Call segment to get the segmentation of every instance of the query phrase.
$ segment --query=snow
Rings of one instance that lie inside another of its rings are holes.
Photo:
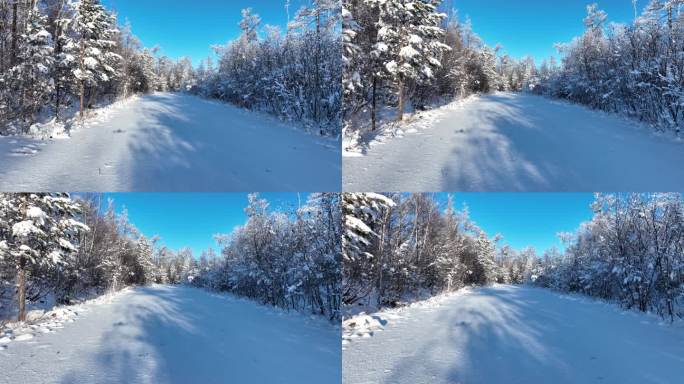
[[[38,207],[32,206],[28,208],[26,212],[26,216],[32,219],[36,222],[42,225],[45,221],[47,217],[47,216],[44,211],[40,208]]]
[[[478,384],[501,383],[581,383],[598,382],[627,384],[656,383],[679,383],[684,369],[684,332],[679,324],[671,325],[661,324],[658,318],[649,315],[621,310],[612,305],[575,296],[562,295],[540,288],[498,285],[493,287],[474,289],[424,305],[386,311],[371,315],[384,324],[369,337],[350,338],[343,348],[343,384],[375,383],[459,383]]]
[[[86,57],[83,61],[83,62],[88,69],[95,69],[95,68],[99,62],[98,60],[93,57]]]
[[[32,234],[40,235],[45,233],[41,229],[35,226],[33,220],[27,220],[17,223],[12,226],[12,235],[19,237],[26,237]]]
[[[345,227],[349,230],[355,230],[365,234],[374,233],[363,221],[355,217],[351,216],[345,216]]]
[[[46,39],[51,37],[51,34],[47,31],[44,28],[37,33],[36,34],[36,35],[38,38],[42,38]]]
[[[0,348],[0,371],[4,373],[0,382],[89,383],[95,379],[99,383],[258,383],[326,383],[341,376],[340,357],[341,352],[339,328],[319,318],[310,318],[300,314],[291,314],[258,305],[246,300],[187,287],[153,286],[130,290],[115,297],[107,303],[83,306],[77,321],[53,332],[34,335],[34,340],[10,343],[6,349]]]
[[[386,62],[385,66],[388,72],[392,74],[394,74],[396,73],[398,68],[398,64],[394,61],[391,61],[387,63]]]
[[[60,306],[49,309],[50,310],[40,309],[28,310],[26,314],[26,322],[10,322],[4,325],[0,330],[0,346],[4,345],[8,350],[7,346],[12,343],[33,339],[38,334],[52,333],[63,328],[65,324],[73,322],[83,313],[89,311],[98,306],[110,303],[119,296],[127,293],[130,290],[127,288],[118,292],[105,294],[78,304],[69,306]]]
[[[181,94],[158,93],[119,103],[88,120],[84,126],[75,128],[69,140],[42,140],[0,136],[0,190],[7,192],[32,190],[131,191],[234,191],[257,190],[264,191],[341,190],[340,141],[310,134],[267,115],[243,110],[226,104]]]
[[[448,190],[471,191],[567,191],[625,190],[631,191],[684,190],[684,168],[677,165],[684,163],[684,144],[671,136],[652,133],[652,128],[616,116],[590,110],[585,107],[526,94],[498,93],[473,98],[414,116],[408,123],[377,136],[364,153],[347,150],[343,163],[343,190],[348,191],[427,191]]]
[[[420,54],[419,53],[419,52],[415,50],[412,46],[406,46],[402,48],[401,49],[399,54],[406,59],[410,59]]]
[[[66,131],[64,123],[58,122],[54,118],[44,123],[38,123],[32,124],[29,130],[29,135],[36,138],[49,137],[55,139],[65,139],[69,137]]]
[[[49,261],[50,259],[53,264],[58,264],[62,262],[62,256],[60,252],[56,251],[53,251],[48,255]]]
[[[60,238],[59,241],[60,246],[68,250],[76,252],[75,251],[77,250],[75,246],[69,241],[63,238]]]

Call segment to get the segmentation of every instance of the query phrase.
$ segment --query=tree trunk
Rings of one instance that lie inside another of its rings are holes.
[[[80,118],[83,119],[84,117],[84,106],[85,80],[81,78],[80,83]],[[84,61],[85,57],[85,42],[83,41],[81,42],[80,59],[80,65],[79,67],[81,72],[81,76],[85,75],[84,74],[85,66]]]
[[[404,107],[405,102],[404,93],[404,81],[402,77],[400,75],[399,79],[398,88],[398,110],[397,121],[403,121]]]
[[[377,97],[376,93],[377,89],[377,77],[373,75],[372,96],[371,115],[372,131],[375,131],[376,127],[376,117],[377,101]]]
[[[13,4],[12,28],[11,56],[10,67],[12,67],[16,64],[17,54],[18,29],[17,25],[18,21],[18,0],[15,0]]]
[[[60,72],[58,67],[55,73],[54,81],[55,87],[55,118],[58,122],[60,118],[61,96],[62,98],[61,91],[62,83],[60,79]],[[61,38],[62,32],[61,27],[61,23],[55,21],[55,28],[54,45],[55,43],[54,53],[56,57],[62,53],[62,49]],[[64,0],[59,4],[59,8],[55,19],[60,20],[62,16],[62,12],[64,8]]]
[[[91,108],[97,96],[97,88],[95,87],[89,87],[89,95],[87,105],[86,103],[87,108]]]
[[[21,257],[19,266],[18,277],[18,305],[19,309],[18,316],[18,321],[25,321],[26,314],[25,313],[26,286],[25,269],[25,265],[26,263],[24,257]]]
[[[0,41],[0,73],[5,73],[5,65],[6,43],[3,37]],[[8,3],[4,2],[0,2],[0,18],[5,21],[7,14],[7,8]],[[0,36],[5,36],[5,32],[6,24],[4,23],[0,23]]]
[[[83,80],[81,80],[80,85],[80,118],[83,119],[84,117],[84,97],[85,87],[84,85],[85,81]]]

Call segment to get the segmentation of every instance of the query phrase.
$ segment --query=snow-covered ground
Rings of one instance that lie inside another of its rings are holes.
[[[540,288],[498,285],[493,287],[473,289],[421,305],[377,313],[370,316],[378,321],[371,336],[351,338],[343,347],[343,384],[378,383],[486,384],[495,383],[589,383],[642,384],[646,383],[671,384],[681,383],[684,372],[684,329],[680,323],[664,324],[655,316],[620,310],[616,306],[577,296],[563,295]],[[352,333],[345,330],[346,338]]]
[[[68,305],[61,305],[55,306],[54,301],[51,297],[47,297],[43,302],[37,303],[27,303],[26,322],[20,322],[15,321],[17,313],[12,313],[10,318],[6,312],[4,317],[0,320],[0,350],[5,350],[15,341],[29,340],[40,334],[51,333],[63,328],[65,324],[73,322],[82,314],[97,306],[110,303],[117,299],[118,296],[129,292],[130,288],[128,287],[120,291],[104,294],[88,300],[82,300],[78,304]]]
[[[341,349],[339,329],[323,319],[288,313],[258,305],[246,300],[227,295],[214,294],[199,289],[169,286],[153,286],[134,289],[115,296],[112,300],[83,305],[75,321],[49,333],[36,333],[35,337],[11,341],[5,349],[0,349],[0,383],[231,383],[333,383],[341,377]]]
[[[3,192],[20,191],[212,191],[339,191],[341,184],[341,153],[339,141],[310,134],[267,115],[243,110],[230,105],[183,94],[157,93],[115,104],[74,130],[70,139],[42,140],[0,136],[0,188]]]
[[[670,136],[656,134],[652,128],[618,117],[564,102],[526,94],[499,93],[467,99],[417,116],[401,130],[378,136],[364,155],[346,152],[343,161],[343,189],[350,192],[369,191],[570,191],[672,191],[684,189],[684,143]]]

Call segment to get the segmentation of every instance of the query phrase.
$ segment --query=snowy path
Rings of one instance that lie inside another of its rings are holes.
[[[564,296],[542,289],[508,286],[477,289],[445,299],[440,305],[406,309],[391,317],[384,330],[367,339],[358,339],[345,346],[343,354],[343,384],[375,383],[431,383],[470,384],[521,383],[527,384],[546,383],[676,384],[681,382],[684,372],[684,329],[680,326],[659,325],[654,317],[620,310],[613,306],[576,297]]]
[[[308,318],[300,315],[283,313],[232,297],[212,294],[202,290],[182,287],[154,286],[120,294],[112,303],[91,308],[74,322],[55,333],[40,335],[29,341],[11,343],[6,350],[0,350],[0,383],[67,383],[72,384],[89,383],[329,383],[331,377],[341,377],[340,358],[340,332],[324,320]]]
[[[463,105],[446,107],[434,113],[439,117],[425,129],[373,144],[365,156],[343,158],[344,190],[349,191],[563,191],[632,191],[636,192],[684,190],[684,145],[669,137],[660,137],[645,126],[579,106],[530,95],[500,93],[467,100]]]
[[[125,102],[113,107],[105,119],[97,118],[74,131],[71,139],[46,141],[9,138],[0,138],[0,190],[5,192],[16,191],[239,191],[331,191],[340,189],[341,155],[338,141],[310,135],[266,115],[242,110],[226,104],[180,94],[156,93]]]

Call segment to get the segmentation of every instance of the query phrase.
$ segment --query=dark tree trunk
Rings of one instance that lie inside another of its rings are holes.
[[[26,262],[24,257],[21,257],[19,265],[18,278],[18,321],[25,321],[26,316],[25,311],[26,291],[26,287],[25,266]]]

